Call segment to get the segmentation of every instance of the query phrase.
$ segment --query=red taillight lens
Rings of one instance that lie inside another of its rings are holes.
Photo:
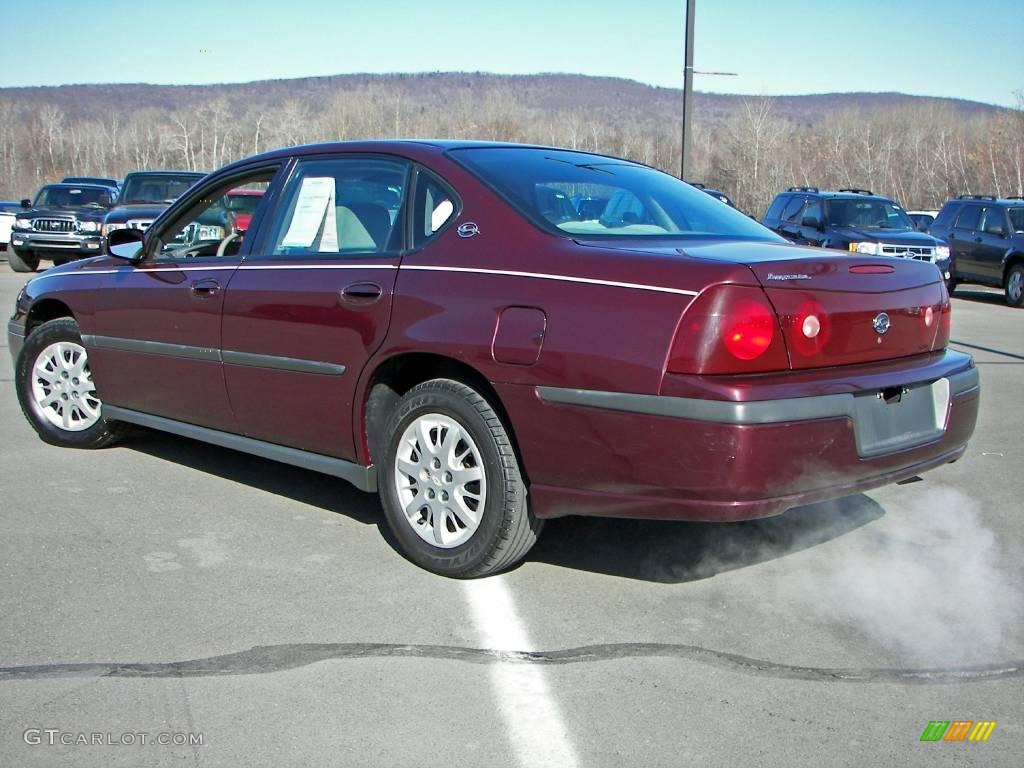
[[[699,374],[735,374],[787,370],[788,357],[775,312],[761,288],[720,284],[706,290],[689,305],[684,312],[671,347],[666,367],[669,372]]]
[[[743,298],[725,319],[723,324],[725,345],[731,354],[742,361],[751,361],[761,356],[769,347],[774,336],[776,323],[774,314],[771,309],[758,302]]]

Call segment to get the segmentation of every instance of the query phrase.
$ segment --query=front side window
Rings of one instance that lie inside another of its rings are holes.
[[[402,206],[409,168],[405,162],[390,159],[353,157],[328,160],[312,160],[300,162],[286,187],[265,257],[275,258],[297,256],[325,258],[393,253],[402,248]]]
[[[722,204],[700,190],[668,174],[623,160],[565,150],[512,147],[476,147],[449,150],[449,156],[465,166],[505,198],[527,218],[541,228],[567,235],[601,238],[644,237],[712,236],[777,241],[778,237],[742,213]]]
[[[263,192],[268,188],[278,168],[274,167],[260,170],[242,178],[236,177],[212,189],[206,190],[170,224],[162,228],[157,236],[156,257],[161,260],[174,260],[201,257],[217,257],[234,256],[238,254],[252,215],[248,213],[245,217],[230,208],[228,194],[241,186],[253,192],[256,200],[261,200]]]
[[[984,209],[980,226],[983,231],[988,234],[1001,235],[1006,233],[1006,227],[1002,208],[991,206]]]

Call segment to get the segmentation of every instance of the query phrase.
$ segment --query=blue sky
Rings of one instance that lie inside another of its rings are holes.
[[[663,86],[682,85],[684,0],[523,0],[497,3],[486,0],[260,0],[40,0],[21,2],[3,1],[5,66],[0,71],[0,86],[110,82],[207,83],[359,72],[488,71],[503,73],[566,72],[619,76]],[[697,90],[757,94],[790,94],[841,91],[890,91],[964,98],[1005,105],[1016,104],[1015,91],[1024,89],[1024,0],[708,0],[697,0],[695,68],[739,72],[739,77],[697,76]]]

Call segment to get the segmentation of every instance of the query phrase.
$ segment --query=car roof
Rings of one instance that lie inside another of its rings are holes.
[[[46,184],[41,188],[74,188],[79,189],[83,188],[90,189],[95,189],[107,192],[110,192],[112,188],[108,185],[85,183],[74,183],[56,182],[54,183]]]
[[[189,171],[159,170],[141,170],[130,172],[126,175],[126,179],[130,176],[148,175],[157,176],[194,176],[197,178],[201,178],[207,174],[203,172]]]
[[[391,140],[375,140],[327,142],[284,147],[241,159],[224,167],[239,167],[266,161],[304,155],[339,153],[380,152],[385,153],[397,149],[414,150],[418,149],[443,153],[451,150],[497,148],[541,150],[600,157],[641,167],[646,167],[643,163],[598,153],[551,146],[509,142],[439,139],[393,139]]]

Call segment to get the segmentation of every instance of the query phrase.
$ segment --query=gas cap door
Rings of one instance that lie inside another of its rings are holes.
[[[506,307],[498,317],[492,348],[492,356],[496,362],[505,364],[527,366],[535,364],[540,356],[546,331],[546,315],[541,309],[530,307]]]

